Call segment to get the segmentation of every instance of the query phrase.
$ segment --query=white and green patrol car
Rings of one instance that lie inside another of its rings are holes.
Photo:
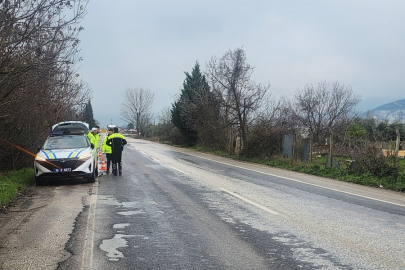
[[[52,127],[52,131],[37,154],[34,163],[36,185],[44,185],[46,181],[62,177],[62,178],[81,177],[87,178],[88,182],[95,182],[98,172],[98,157],[93,145],[89,141],[87,137],[89,126],[87,123],[78,121],[66,121],[57,124]]]

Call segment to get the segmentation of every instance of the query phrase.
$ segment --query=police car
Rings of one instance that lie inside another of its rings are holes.
[[[34,163],[36,185],[44,185],[47,180],[51,180],[60,177],[64,178],[77,177],[86,177],[88,182],[95,182],[98,172],[98,157],[94,147],[87,138],[87,134],[89,130],[89,124],[79,121],[66,121],[55,124],[52,128],[52,131],[37,154]]]

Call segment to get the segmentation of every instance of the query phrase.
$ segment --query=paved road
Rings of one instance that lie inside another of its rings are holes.
[[[231,160],[134,139],[129,139],[124,152],[124,173],[121,177],[109,175],[100,176],[95,184],[88,184],[84,181],[69,182],[59,181],[48,186],[35,188],[9,213],[0,219],[1,232],[0,239],[0,269],[280,269],[405,269],[405,198],[403,194],[365,187]]]

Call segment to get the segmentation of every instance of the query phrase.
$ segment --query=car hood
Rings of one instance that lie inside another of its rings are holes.
[[[77,148],[75,149],[60,149],[46,150],[42,149],[37,153],[37,157],[43,158],[46,159],[51,159],[72,158],[78,158],[85,155],[92,153],[92,149],[90,148]]]

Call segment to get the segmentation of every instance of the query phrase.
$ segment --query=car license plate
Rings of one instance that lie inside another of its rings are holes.
[[[58,173],[71,172],[71,168],[62,168],[60,169],[53,169],[54,174],[55,173]]]

